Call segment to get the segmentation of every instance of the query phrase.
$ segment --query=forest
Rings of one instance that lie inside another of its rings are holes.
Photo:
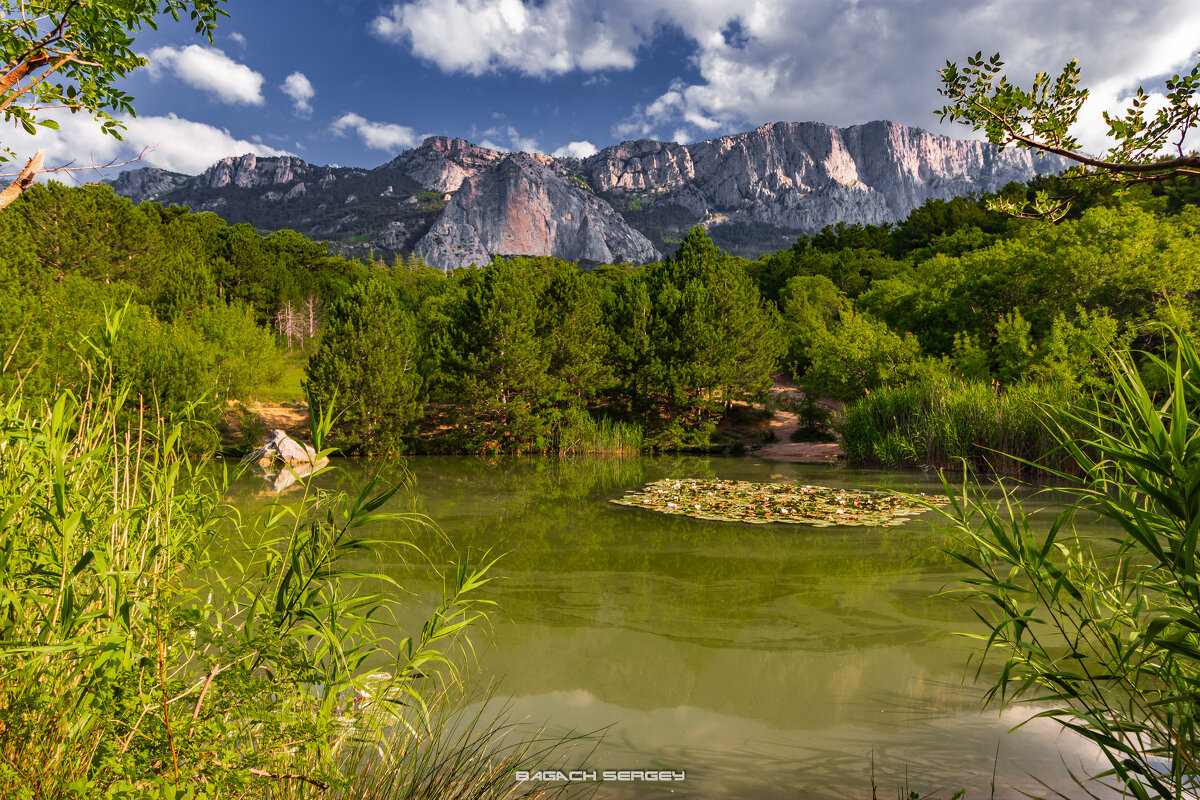
[[[1052,226],[988,211],[985,197],[930,201],[898,225],[831,227],[754,261],[725,254],[697,227],[670,257],[647,266],[603,265],[588,271],[553,257],[515,257],[444,274],[413,259],[350,261],[290,230],[263,235],[248,225],[228,225],[214,214],[128,201],[103,186],[38,185],[0,216],[0,292],[8,312],[0,322],[1,381],[44,396],[86,385],[89,343],[102,336],[106,313],[123,308],[126,332],[112,358],[116,377],[132,386],[128,402],[189,419],[185,443],[192,451],[213,452],[243,401],[302,397],[337,416],[329,441],[349,454],[663,451],[723,445],[716,424],[739,408],[765,403],[775,374],[794,378],[809,397],[843,401],[846,411],[834,419],[811,403],[800,410],[814,435],[834,426],[852,462],[896,466],[945,465],[963,456],[981,463],[992,449],[1034,458],[1045,443],[1035,407],[1104,388],[1109,349],[1162,350],[1162,323],[1190,332],[1195,324],[1200,278],[1200,199],[1193,184],[1172,181],[1115,192],[1098,187],[1077,198],[1068,219]],[[1002,194],[1018,199],[1060,186],[1044,178],[1031,186],[1009,185]]]

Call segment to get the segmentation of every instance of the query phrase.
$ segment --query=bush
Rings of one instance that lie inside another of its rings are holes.
[[[804,384],[814,394],[848,401],[860,397],[867,391],[900,384],[918,377],[925,371],[920,344],[910,333],[901,338],[889,329],[887,325],[866,315],[847,310],[842,315],[838,323],[827,330],[818,330],[813,333],[809,350],[810,365],[805,375]]]

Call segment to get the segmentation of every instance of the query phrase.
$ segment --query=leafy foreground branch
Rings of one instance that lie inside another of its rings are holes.
[[[986,628],[982,653],[999,661],[999,674],[986,697],[992,702],[1050,702],[1056,708],[1036,714],[1052,718],[1097,746],[1109,763],[1108,769],[1090,778],[1137,798],[1180,798],[1200,795],[1200,736],[1196,725],[1200,701],[1200,571],[1196,557],[1200,523],[1200,357],[1186,335],[1174,334],[1175,353],[1166,360],[1148,356],[1167,376],[1166,390],[1151,396],[1128,355],[1114,355],[1111,364],[1115,386],[1114,398],[1089,410],[1078,407],[1049,425],[1064,452],[1070,456],[1082,478],[1061,474],[1076,502],[1045,529],[1033,523],[1017,501],[1007,492],[999,504],[987,499],[978,484],[965,484],[946,512],[958,540],[950,552],[973,571],[963,591]],[[1105,539],[1075,535],[1074,518],[1080,510],[1116,524],[1121,534]],[[1078,440],[1067,433],[1067,426],[1084,433]],[[1096,785],[1076,779],[1091,794]]]
[[[63,392],[53,406],[16,394],[0,401],[0,796],[18,798],[406,797],[432,792],[438,796],[512,796],[511,771],[535,745],[501,724],[477,719],[453,722],[458,735],[441,729],[465,705],[461,670],[468,631],[484,618],[487,602],[478,596],[490,565],[456,568],[419,636],[396,641],[382,622],[385,601],[362,587],[388,578],[357,567],[385,545],[362,535],[371,523],[423,525],[423,518],[381,510],[397,489],[370,480],[357,494],[321,491],[308,482],[301,501],[276,502],[247,520],[222,503],[229,475],[182,456],[178,429],[141,414],[139,424],[122,428],[128,393],[101,378],[81,397]],[[108,357],[118,324],[98,349],[98,375],[112,375]]]
[[[950,101],[935,113],[944,121],[960,122],[985,133],[989,142],[1000,147],[1011,145],[1047,153],[1076,163],[1063,174],[1073,180],[1097,179],[1126,185],[1200,176],[1200,153],[1184,151],[1186,141],[1200,119],[1196,94],[1200,86],[1200,61],[1185,75],[1176,74],[1166,81],[1162,105],[1152,112],[1151,97],[1140,86],[1123,116],[1102,113],[1112,147],[1099,159],[1082,152],[1077,138],[1071,133],[1090,91],[1079,87],[1080,69],[1076,60],[1069,61],[1055,80],[1046,73],[1037,73],[1028,92],[1010,81],[1002,72],[1004,65],[999,52],[986,60],[980,51],[961,68],[948,60],[939,74],[943,84],[937,91]],[[1078,194],[1056,198],[1039,190],[1033,203],[999,197],[989,204],[995,210],[1031,218],[1061,220]]]

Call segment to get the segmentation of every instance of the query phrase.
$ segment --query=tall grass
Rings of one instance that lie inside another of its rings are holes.
[[[899,468],[925,467],[958,468],[964,460],[977,470],[1014,474],[1029,469],[1028,461],[1049,469],[1069,466],[1064,456],[1056,450],[1058,443],[1046,426],[1047,413],[1069,401],[1063,390],[1034,382],[1004,387],[989,383],[941,379],[928,383],[884,389],[871,393],[848,407],[836,424],[842,448],[851,463]]]
[[[565,771],[587,762],[597,740],[591,736],[548,737],[541,731],[531,732],[528,723],[510,721],[505,710],[493,711],[489,692],[475,702],[466,703],[464,694],[453,689],[433,697],[428,724],[419,736],[413,736],[402,724],[390,727],[381,744],[356,742],[344,747],[340,755],[343,772],[354,777],[347,785],[326,790],[306,782],[293,782],[275,795],[282,800],[460,800],[551,798],[569,794],[575,796],[594,794],[594,786],[547,785],[541,782],[514,782],[514,772],[558,764]]]
[[[961,491],[946,483],[951,505],[942,512],[952,524],[953,544],[949,551],[970,570],[960,589],[983,625],[977,637],[985,657],[999,664],[986,698],[999,704],[1027,701],[1042,709],[1035,716],[1052,718],[1099,749],[1109,764],[1103,772],[1077,778],[1088,797],[1100,796],[1087,777],[1110,789],[1107,795],[1137,798],[1196,798],[1200,784],[1200,542],[1200,354],[1185,334],[1176,333],[1171,357],[1145,356],[1165,377],[1165,388],[1152,394],[1128,353],[1113,354],[1110,364],[1114,387],[1111,398],[1085,407],[1065,407],[1049,427],[1075,468],[1058,473],[1076,502],[1059,516],[1039,523],[1008,493],[997,503],[977,483],[964,479]],[[1076,534],[1073,523],[1079,509],[1112,522],[1115,532],[1107,543]]]
[[[350,568],[369,562],[383,545],[363,535],[371,524],[428,525],[417,515],[383,511],[396,489],[372,478],[355,493],[317,491],[306,479],[302,495],[243,518],[223,503],[229,473],[184,456],[179,427],[148,412],[128,415],[129,393],[112,382],[110,353],[121,323],[117,314],[96,346],[93,377],[82,397],[64,391],[52,404],[16,393],[0,400],[0,798],[258,797],[300,786],[355,794],[362,752],[430,742],[439,707],[457,684],[470,647],[469,631],[484,619],[488,603],[478,596],[490,565],[458,567],[445,576],[444,595],[418,633],[406,637],[380,619],[384,601],[363,587],[390,581],[375,571]],[[331,421],[313,424],[318,449]],[[475,796],[499,796],[496,782]],[[481,741],[494,742],[485,725]]]
[[[566,456],[592,454],[623,455],[638,455],[645,445],[644,430],[637,424],[612,420],[607,417],[597,418],[586,412],[578,412],[567,416],[557,430],[556,447],[557,454]]]

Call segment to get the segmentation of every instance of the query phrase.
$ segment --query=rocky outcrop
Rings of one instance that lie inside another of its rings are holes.
[[[191,176],[149,167],[122,172],[113,180],[109,182],[116,194],[126,197],[137,203],[158,198],[191,180]]]
[[[660,256],[647,239],[633,228],[606,202],[549,167],[542,159],[524,154],[510,155],[492,167],[466,179],[429,232],[417,244],[414,252],[432,266],[443,269],[488,262],[493,255],[537,255],[606,263],[634,262],[643,264]]]
[[[399,253],[411,249],[422,226],[420,220],[396,220],[388,223],[384,229],[373,241],[374,246],[381,249]]]
[[[688,145],[642,140],[608,148],[585,160],[581,168],[591,185],[600,193],[654,194],[660,202],[681,206],[700,216],[721,214],[726,221],[743,220],[809,233],[836,222],[872,224],[901,220],[928,199],[945,199],[966,193],[995,191],[1011,181],[1027,181],[1039,172],[1054,172],[1065,166],[1059,158],[1040,159],[1028,150],[999,150],[986,143],[956,140],[894,123],[880,121],[842,129],[818,123],[772,123],[749,132]]]
[[[231,186],[239,188],[253,188],[289,183],[299,177],[307,176],[320,169],[294,156],[260,157],[253,154],[248,154],[238,157],[227,157],[217,162],[206,170],[200,177],[199,184],[208,188],[215,189]]]
[[[493,255],[551,255],[572,260],[645,262],[656,258],[696,224],[706,225],[719,244],[725,230],[737,254],[756,257],[833,223],[877,224],[901,220],[927,200],[993,191],[1066,166],[1060,158],[1040,158],[1028,150],[1000,150],[982,142],[956,140],[886,121],[842,128],[816,123],[776,122],[748,132],[688,145],[645,140],[622,143],[583,160],[493,151],[459,139],[433,136],[374,170],[313,165],[293,156],[224,158],[195,178],[153,169],[131,170],[111,182],[115,191],[132,199],[182,203],[269,231],[283,225],[329,241],[343,253],[365,258],[371,247],[390,254],[415,252],[442,269],[490,260]]]
[[[428,137],[420,147],[402,153],[384,167],[398,170],[407,175],[428,190],[444,193],[457,191],[463,182],[502,160],[505,154],[474,145],[461,139],[442,137]]]

